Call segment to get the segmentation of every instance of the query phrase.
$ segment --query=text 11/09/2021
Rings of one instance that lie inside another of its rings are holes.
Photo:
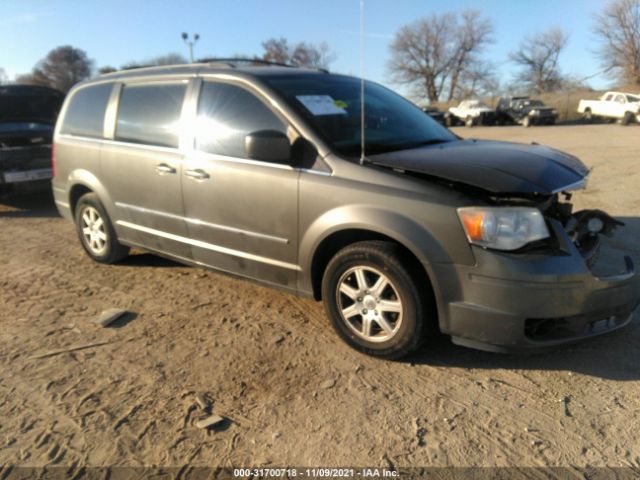
[[[384,468],[328,468],[318,467],[316,468],[241,468],[233,469],[233,474],[234,478],[294,478],[298,477],[303,478],[398,478],[400,473],[395,470]]]

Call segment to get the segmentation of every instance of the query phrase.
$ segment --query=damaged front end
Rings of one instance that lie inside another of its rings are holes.
[[[624,225],[605,212],[591,209],[575,211],[571,200],[573,191],[585,187],[589,171],[576,157],[542,146],[483,141],[459,140],[438,145],[381,155],[372,156],[371,163],[460,193],[456,210],[462,231],[466,236],[475,261],[473,265],[455,263],[430,265],[441,285],[439,303],[440,329],[451,336],[454,343],[491,351],[522,351],[550,347],[616,330],[631,321],[640,299],[640,282],[631,259],[605,241]]]
[[[562,192],[547,196],[532,195],[502,196],[491,195],[484,198],[490,203],[504,207],[523,206],[537,208],[543,215],[549,231],[549,237],[509,252],[475,250],[482,272],[473,277],[477,283],[487,282],[489,277],[495,285],[498,277],[510,278],[514,285],[504,282],[505,290],[519,304],[506,308],[504,302],[492,303],[489,308],[501,311],[518,311],[524,322],[519,340],[495,341],[489,337],[481,342],[455,335],[453,340],[457,343],[492,350],[509,350],[508,343],[518,343],[517,349],[555,345],[612,331],[629,324],[639,303],[640,287],[632,259],[627,255],[610,246],[608,241],[624,223],[597,209],[574,210],[570,192]],[[495,255],[501,257],[499,269],[494,265]]]

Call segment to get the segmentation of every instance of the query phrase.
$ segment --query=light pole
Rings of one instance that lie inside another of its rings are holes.
[[[190,42],[188,33],[184,32],[182,34],[182,38],[189,47],[190,61],[192,64],[194,60],[193,53],[193,47],[195,44],[199,39],[200,38],[198,33],[193,34],[193,40],[191,40]]]

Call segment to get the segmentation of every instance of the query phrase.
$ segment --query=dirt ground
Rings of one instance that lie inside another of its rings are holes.
[[[61,465],[69,475],[83,476],[82,466],[163,466],[198,465],[247,467],[256,466],[515,466],[628,467],[640,475],[640,317],[622,331],[552,352],[528,357],[484,353],[453,346],[446,337],[403,362],[388,362],[365,357],[344,345],[330,328],[320,304],[201,269],[186,267],[139,251],[115,267],[95,264],[82,251],[71,224],[58,217],[49,194],[4,199],[0,204],[0,465],[36,466]],[[547,144],[580,156],[593,170],[588,190],[575,196],[577,206],[601,208],[629,223],[612,243],[640,263],[640,127],[593,125],[529,128],[511,127],[455,129],[461,136]],[[207,433],[193,424],[201,413],[194,399],[200,391],[213,401],[213,412],[228,419],[219,429]],[[108,329],[90,322],[103,309],[117,307],[133,312]],[[87,346],[64,354],[55,351]]]

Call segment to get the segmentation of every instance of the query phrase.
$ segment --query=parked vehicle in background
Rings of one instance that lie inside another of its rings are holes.
[[[65,96],[56,90],[47,87],[23,85],[0,85],[0,193],[8,193],[24,186],[33,186],[36,182],[43,186],[48,185],[47,181],[52,178],[51,147],[55,122]]]
[[[496,107],[497,121],[498,124],[519,124],[528,127],[532,125],[551,125],[555,124],[558,115],[555,109],[546,105],[540,100],[531,99],[527,96],[522,97],[512,97],[500,98]]]
[[[596,118],[606,118],[619,120],[624,126],[634,122],[640,123],[640,95],[620,92],[607,92],[598,100],[580,100],[577,112],[582,114],[584,120],[589,122]]]
[[[496,118],[496,112],[484,103],[478,100],[465,100],[460,103],[458,107],[450,107],[448,111],[453,117],[463,123],[466,127],[471,127],[475,125],[494,125]],[[453,126],[456,120],[450,117],[449,126]]]
[[[614,330],[629,323],[638,304],[640,285],[630,257],[624,273],[598,274],[597,254],[600,235],[610,235],[622,224],[598,209],[573,212],[569,191],[585,187],[588,170],[576,157],[542,146],[460,139],[404,98],[373,82],[367,82],[363,100],[361,79],[300,68],[241,66],[224,62],[142,69],[106,75],[76,86],[69,94],[55,131],[56,174],[52,182],[55,201],[61,216],[74,222],[81,246],[96,262],[111,263],[124,259],[133,245],[190,264],[216,269],[324,302],[326,312],[337,334],[352,347],[371,355],[395,359],[416,349],[438,328],[460,345],[499,351],[548,347]]]
[[[429,106],[424,108],[423,107],[423,111],[433,119],[442,125],[446,124],[445,112],[442,111],[436,107]]]

